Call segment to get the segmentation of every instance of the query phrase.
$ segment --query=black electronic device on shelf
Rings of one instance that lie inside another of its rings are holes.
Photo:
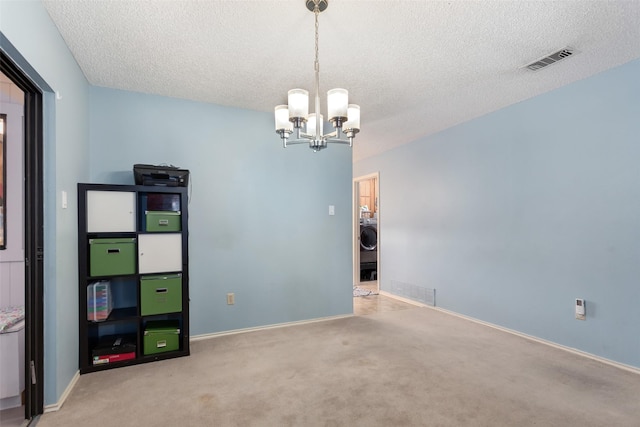
[[[162,165],[134,164],[133,169],[134,179],[136,185],[175,187],[188,187],[190,170],[181,169],[171,165]]]

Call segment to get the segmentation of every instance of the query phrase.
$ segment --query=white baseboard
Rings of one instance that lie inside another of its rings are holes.
[[[44,413],[53,412],[60,410],[69,395],[77,382],[80,376],[79,371],[76,372],[69,383],[57,402],[55,404],[45,405],[44,409]]]
[[[22,399],[21,395],[16,395],[18,396],[13,396],[0,399],[0,411],[8,409],[10,409],[22,406]]]
[[[618,362],[608,359],[586,352],[537,337],[525,334],[521,332],[494,324],[438,307],[428,305],[389,293],[385,291],[380,291],[380,294],[421,307],[432,309],[486,326],[505,332],[536,342],[543,344],[562,350],[603,363],[627,371],[640,375],[640,368]]]
[[[282,328],[292,326],[315,323],[344,318],[353,317],[353,314],[349,314],[345,315],[341,315],[305,320],[262,326],[232,330],[206,334],[192,335],[190,338],[190,342],[199,341],[222,336],[239,334],[244,333],[264,330]]]

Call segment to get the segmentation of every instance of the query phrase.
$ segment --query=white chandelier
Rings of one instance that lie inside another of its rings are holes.
[[[335,131],[323,135],[323,116],[320,112],[319,80],[318,39],[318,15],[328,7],[328,0],[305,0],[307,8],[315,14],[315,112],[309,115],[309,91],[302,89],[293,89],[288,92],[288,105],[279,105],[275,107],[275,129],[282,139],[284,149],[289,144],[299,144],[308,143],[310,148],[315,152],[326,148],[328,143],[348,144],[351,148],[355,136],[360,130],[360,107],[355,104],[348,104],[348,90],[339,88],[327,91],[327,107],[329,120],[333,125]],[[296,129],[296,139],[289,141],[289,137]],[[306,122],[306,133],[301,131],[302,127]]]

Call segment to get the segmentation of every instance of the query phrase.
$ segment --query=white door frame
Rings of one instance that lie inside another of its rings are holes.
[[[376,180],[376,188],[375,195],[377,202],[377,236],[378,240],[377,255],[377,270],[376,274],[378,291],[379,292],[381,280],[380,257],[380,232],[381,212],[379,192],[380,192],[380,173],[377,172],[366,175],[357,177],[353,179],[353,199],[352,203],[353,223],[353,286],[360,285],[360,226],[359,219],[360,215],[359,210],[359,182],[374,179]]]

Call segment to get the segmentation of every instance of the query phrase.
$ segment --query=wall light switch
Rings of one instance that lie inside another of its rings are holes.
[[[576,299],[575,302],[576,302],[575,309],[575,315],[576,319],[581,320],[585,320],[586,316],[586,303],[584,299]]]
[[[333,205],[329,205],[329,215],[335,215],[335,206]]]
[[[61,205],[62,209],[67,209],[68,207],[68,195],[66,191],[62,191],[61,194]]]

